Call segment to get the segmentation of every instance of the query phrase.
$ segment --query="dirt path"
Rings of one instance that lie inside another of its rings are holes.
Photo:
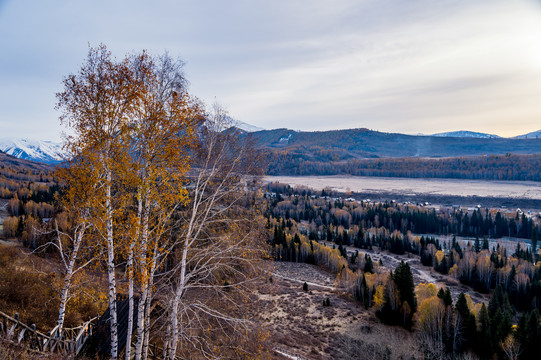
[[[3,245],[10,246],[15,246],[13,247],[21,246],[19,245],[21,244],[16,241],[4,240],[0,240],[0,244]]]
[[[440,286],[448,287],[451,292],[453,299],[456,300],[461,292],[469,294],[474,302],[481,302],[488,303],[490,297],[486,294],[482,294],[474,291],[470,288],[462,284],[450,276],[441,274],[437,272],[431,267],[422,265],[419,256],[409,253],[402,255],[394,254],[386,251],[382,252],[378,249],[360,249],[350,246],[346,246],[346,250],[350,256],[356,251],[363,253],[369,254],[374,262],[382,261],[384,267],[388,269],[393,270],[403,261],[409,264],[411,269],[414,280],[416,286],[420,283],[430,282]],[[326,245],[332,247],[333,243],[322,242]]]
[[[435,283],[438,281],[431,273],[431,269],[420,264],[420,257],[407,253],[403,255],[399,255],[386,252],[380,252],[379,250],[359,249],[350,246],[346,246],[346,250],[350,256],[357,251],[360,253],[364,253],[369,254],[373,261],[377,262],[381,261],[386,268],[393,270],[403,261],[410,265],[414,279],[416,285],[422,282],[431,282]],[[327,246],[332,247],[334,243],[322,242]]]
[[[8,205],[8,201],[4,199],[0,199],[0,224],[3,223],[4,219],[9,215],[7,207]]]
[[[1,199],[0,200],[0,235],[2,234],[3,230],[3,224],[6,217],[9,216],[8,209],[7,211],[8,202],[7,200]]]
[[[288,359],[295,360],[304,360],[307,359],[296,354],[293,354],[288,351],[284,349],[279,347],[275,347],[273,350],[277,353]]]
[[[313,287],[317,287],[330,290],[335,290],[337,289],[333,286],[322,285],[308,281],[305,281],[297,279],[284,276],[274,272],[272,275],[286,280],[296,282],[302,284],[306,283],[308,286]]]

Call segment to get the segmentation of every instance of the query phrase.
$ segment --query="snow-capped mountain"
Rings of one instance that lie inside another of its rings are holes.
[[[265,130],[264,128],[259,127],[240,121],[236,120],[238,121],[235,121],[235,127],[236,127],[247,132],[255,132]]]
[[[527,134],[521,135],[515,137],[513,137],[518,139],[529,138],[541,138],[541,130],[536,131],[532,132],[531,132]]]
[[[0,150],[10,155],[21,159],[25,159],[43,163],[52,164],[58,163],[66,158],[66,152],[62,150],[62,144],[50,141],[22,139],[0,139]]]
[[[226,118],[223,126],[223,130],[225,130],[234,127],[238,129],[242,130],[246,132],[255,132],[264,130],[266,129],[262,128],[243,122],[239,120],[235,119],[228,115],[226,115]]]
[[[433,135],[430,136],[445,137],[450,137],[471,138],[500,138],[500,136],[492,134],[482,133],[470,131],[462,130],[459,131],[447,132],[433,134]]]

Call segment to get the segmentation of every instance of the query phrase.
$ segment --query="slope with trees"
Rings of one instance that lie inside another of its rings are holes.
[[[539,341],[541,299],[541,262],[537,261],[537,252],[522,248],[519,243],[514,253],[508,253],[505,247],[498,245],[490,249],[486,238],[461,247],[456,240],[441,243],[430,236],[413,236],[403,220],[397,222],[403,226],[391,231],[393,220],[402,211],[424,212],[414,208],[401,209],[400,205],[382,204],[376,205],[310,195],[305,188],[303,194],[281,184],[274,184],[275,196],[268,196],[267,226],[272,235],[270,242],[276,260],[311,263],[324,267],[336,275],[336,283],[367,308],[371,308],[384,323],[403,326],[414,330],[426,359],[456,358],[475,354],[481,358],[505,358],[511,355],[521,359],[535,359],[535,341]],[[421,263],[445,275],[452,282],[453,278],[473,290],[491,294],[489,304],[474,303],[468,294],[460,294],[454,302],[449,289],[421,283],[414,292],[411,270],[406,262],[391,271],[371,259],[367,250],[400,254],[408,253],[418,257]],[[536,249],[538,226],[525,218],[523,226],[531,226],[532,249]],[[426,218],[421,214],[409,220],[413,226],[426,226],[426,220],[438,216],[428,213]]]

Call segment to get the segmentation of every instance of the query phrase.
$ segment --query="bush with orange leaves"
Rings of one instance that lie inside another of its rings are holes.
[[[49,331],[56,325],[58,301],[58,284],[61,280],[55,271],[56,264],[50,260],[45,260],[33,255],[25,254],[18,248],[12,246],[0,245],[0,310],[12,316],[16,311],[24,323],[31,324],[36,324],[37,328],[44,331]],[[103,311],[105,306],[105,294],[100,280],[89,273],[80,273],[77,278],[76,290],[73,297],[70,301],[70,309],[66,318],[66,323],[68,327],[76,326]]]

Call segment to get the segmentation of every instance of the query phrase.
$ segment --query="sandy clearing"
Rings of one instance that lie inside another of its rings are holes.
[[[292,262],[281,262],[278,261],[274,262],[273,273],[283,278],[292,280],[295,279],[302,283],[305,282],[312,283],[327,289],[334,289],[335,276],[314,265],[307,264],[303,264],[303,266],[297,266]]]

